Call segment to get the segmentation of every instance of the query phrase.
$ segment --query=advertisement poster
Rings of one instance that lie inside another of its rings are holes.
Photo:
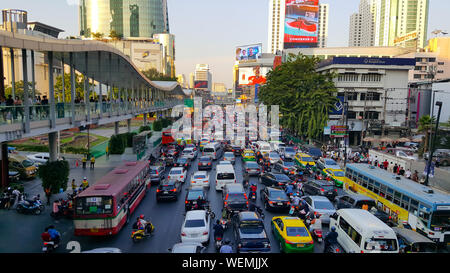
[[[239,68],[239,85],[255,85],[257,84],[262,85],[266,83],[267,79],[266,80],[266,75],[269,71],[269,68],[265,67],[255,66],[257,67],[249,67]]]
[[[208,87],[208,81],[195,81],[194,84],[194,88],[197,89],[207,89]]]
[[[245,62],[246,61],[257,60],[261,58],[262,50],[262,44],[253,44],[255,45],[241,46],[237,47],[236,50],[236,61],[241,61]]]
[[[319,0],[286,0],[285,29],[284,43],[286,48],[309,47],[316,46],[318,42],[319,18]]]

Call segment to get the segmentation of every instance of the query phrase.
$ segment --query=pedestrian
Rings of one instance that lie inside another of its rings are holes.
[[[86,177],[84,177],[82,182],[82,186],[83,190],[84,190],[89,187],[89,185],[88,181]]]
[[[96,157],[92,156],[90,162],[91,160],[90,168],[93,169],[94,169],[95,165],[95,158]]]
[[[404,176],[405,175],[405,171],[402,166],[401,168],[400,166],[399,173],[398,173],[400,176]]]
[[[398,169],[398,165],[396,163],[393,168],[393,173],[397,173]]]
[[[405,173],[405,177],[408,179],[411,179],[411,171],[408,169]]]
[[[87,155],[85,155],[82,159],[82,163],[83,169],[86,169],[87,159]]]
[[[389,165],[389,163],[386,159],[383,163],[383,166],[385,170],[387,170]]]
[[[45,193],[47,201],[47,205],[50,205],[51,189],[52,188],[47,188],[43,191],[45,191]]]
[[[71,185],[73,193],[77,192],[76,191],[76,186],[77,188],[75,180],[76,179],[72,179],[72,181]]]
[[[109,145],[107,145],[105,150],[106,152],[106,157],[109,158]]]
[[[418,171],[416,170],[415,169],[414,173],[411,178],[413,181],[418,182],[419,177],[418,176]]]

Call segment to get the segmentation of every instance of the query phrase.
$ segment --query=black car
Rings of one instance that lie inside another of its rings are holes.
[[[238,184],[234,183],[236,184],[226,184],[222,192],[223,198],[223,206],[224,208],[228,208],[232,211],[236,212],[237,211],[243,211],[248,210],[248,198],[245,192],[242,184]]]
[[[270,241],[266,232],[264,225],[264,221],[259,217],[257,213],[248,211],[244,211],[239,213],[237,217],[237,221],[234,222],[234,227],[235,239],[238,253],[259,253],[263,252],[265,253],[270,252],[271,248]]]
[[[320,149],[318,148],[309,148],[308,150],[308,154],[312,157],[313,157],[314,160],[317,160],[322,157],[322,153]]]
[[[242,150],[241,146],[235,145],[233,145],[231,151],[232,152],[233,152],[235,156],[241,156]]]
[[[157,201],[165,200],[169,199],[170,200],[178,200],[178,196],[181,192],[182,184],[180,181],[172,180],[166,180],[162,182],[161,182],[156,191],[156,197]]]
[[[314,180],[303,183],[302,190],[301,190],[303,195],[319,196],[323,196],[327,197],[330,201],[334,201],[337,195],[337,190],[335,187],[334,183],[329,181],[323,180]]]
[[[293,160],[288,159],[284,159],[286,160],[283,160],[274,164],[273,166],[273,170],[277,172],[282,173],[286,175],[292,175],[296,173],[297,169],[296,164]]]
[[[212,158],[209,156],[204,156],[200,157],[198,165],[198,170],[211,170],[212,168]]]
[[[179,157],[175,162],[173,166],[176,167],[183,167],[187,170],[189,167],[191,163],[190,159],[186,157]]]
[[[165,167],[163,166],[151,166],[149,171],[150,177],[151,182],[152,184],[159,183],[163,180],[164,180],[165,176],[164,177]]]
[[[281,189],[277,188],[270,187],[266,187],[260,191],[260,197],[263,203],[266,210],[273,209],[279,209],[283,210],[291,208],[290,207],[290,200],[285,191]]]
[[[260,183],[264,185],[269,187],[274,186],[282,187],[286,186],[287,183],[291,183],[292,182],[290,178],[284,174],[271,172],[267,172],[260,176]]]
[[[199,210],[203,210],[208,203],[207,198],[207,193],[204,187],[197,186],[189,189],[186,195],[185,202],[185,210],[187,211],[195,209]]]

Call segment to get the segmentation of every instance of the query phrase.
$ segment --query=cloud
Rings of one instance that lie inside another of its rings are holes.
[[[74,5],[80,5],[80,0],[66,0],[67,4],[71,6]]]

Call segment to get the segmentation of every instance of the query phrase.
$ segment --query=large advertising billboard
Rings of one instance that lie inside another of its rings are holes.
[[[266,67],[254,66],[256,67],[243,67],[239,68],[239,85],[263,85],[266,83],[267,79],[266,80],[266,75],[269,71],[270,68]]]
[[[208,89],[208,81],[195,81],[194,84],[194,88],[197,89]]]
[[[285,32],[284,39],[284,48],[314,47],[317,46],[318,41],[319,21],[319,0],[286,0],[285,19],[285,24],[284,28]]]
[[[248,61],[257,60],[261,58],[262,50],[262,44],[252,44],[254,45],[241,46],[237,47],[236,50],[236,61],[244,62]]]

